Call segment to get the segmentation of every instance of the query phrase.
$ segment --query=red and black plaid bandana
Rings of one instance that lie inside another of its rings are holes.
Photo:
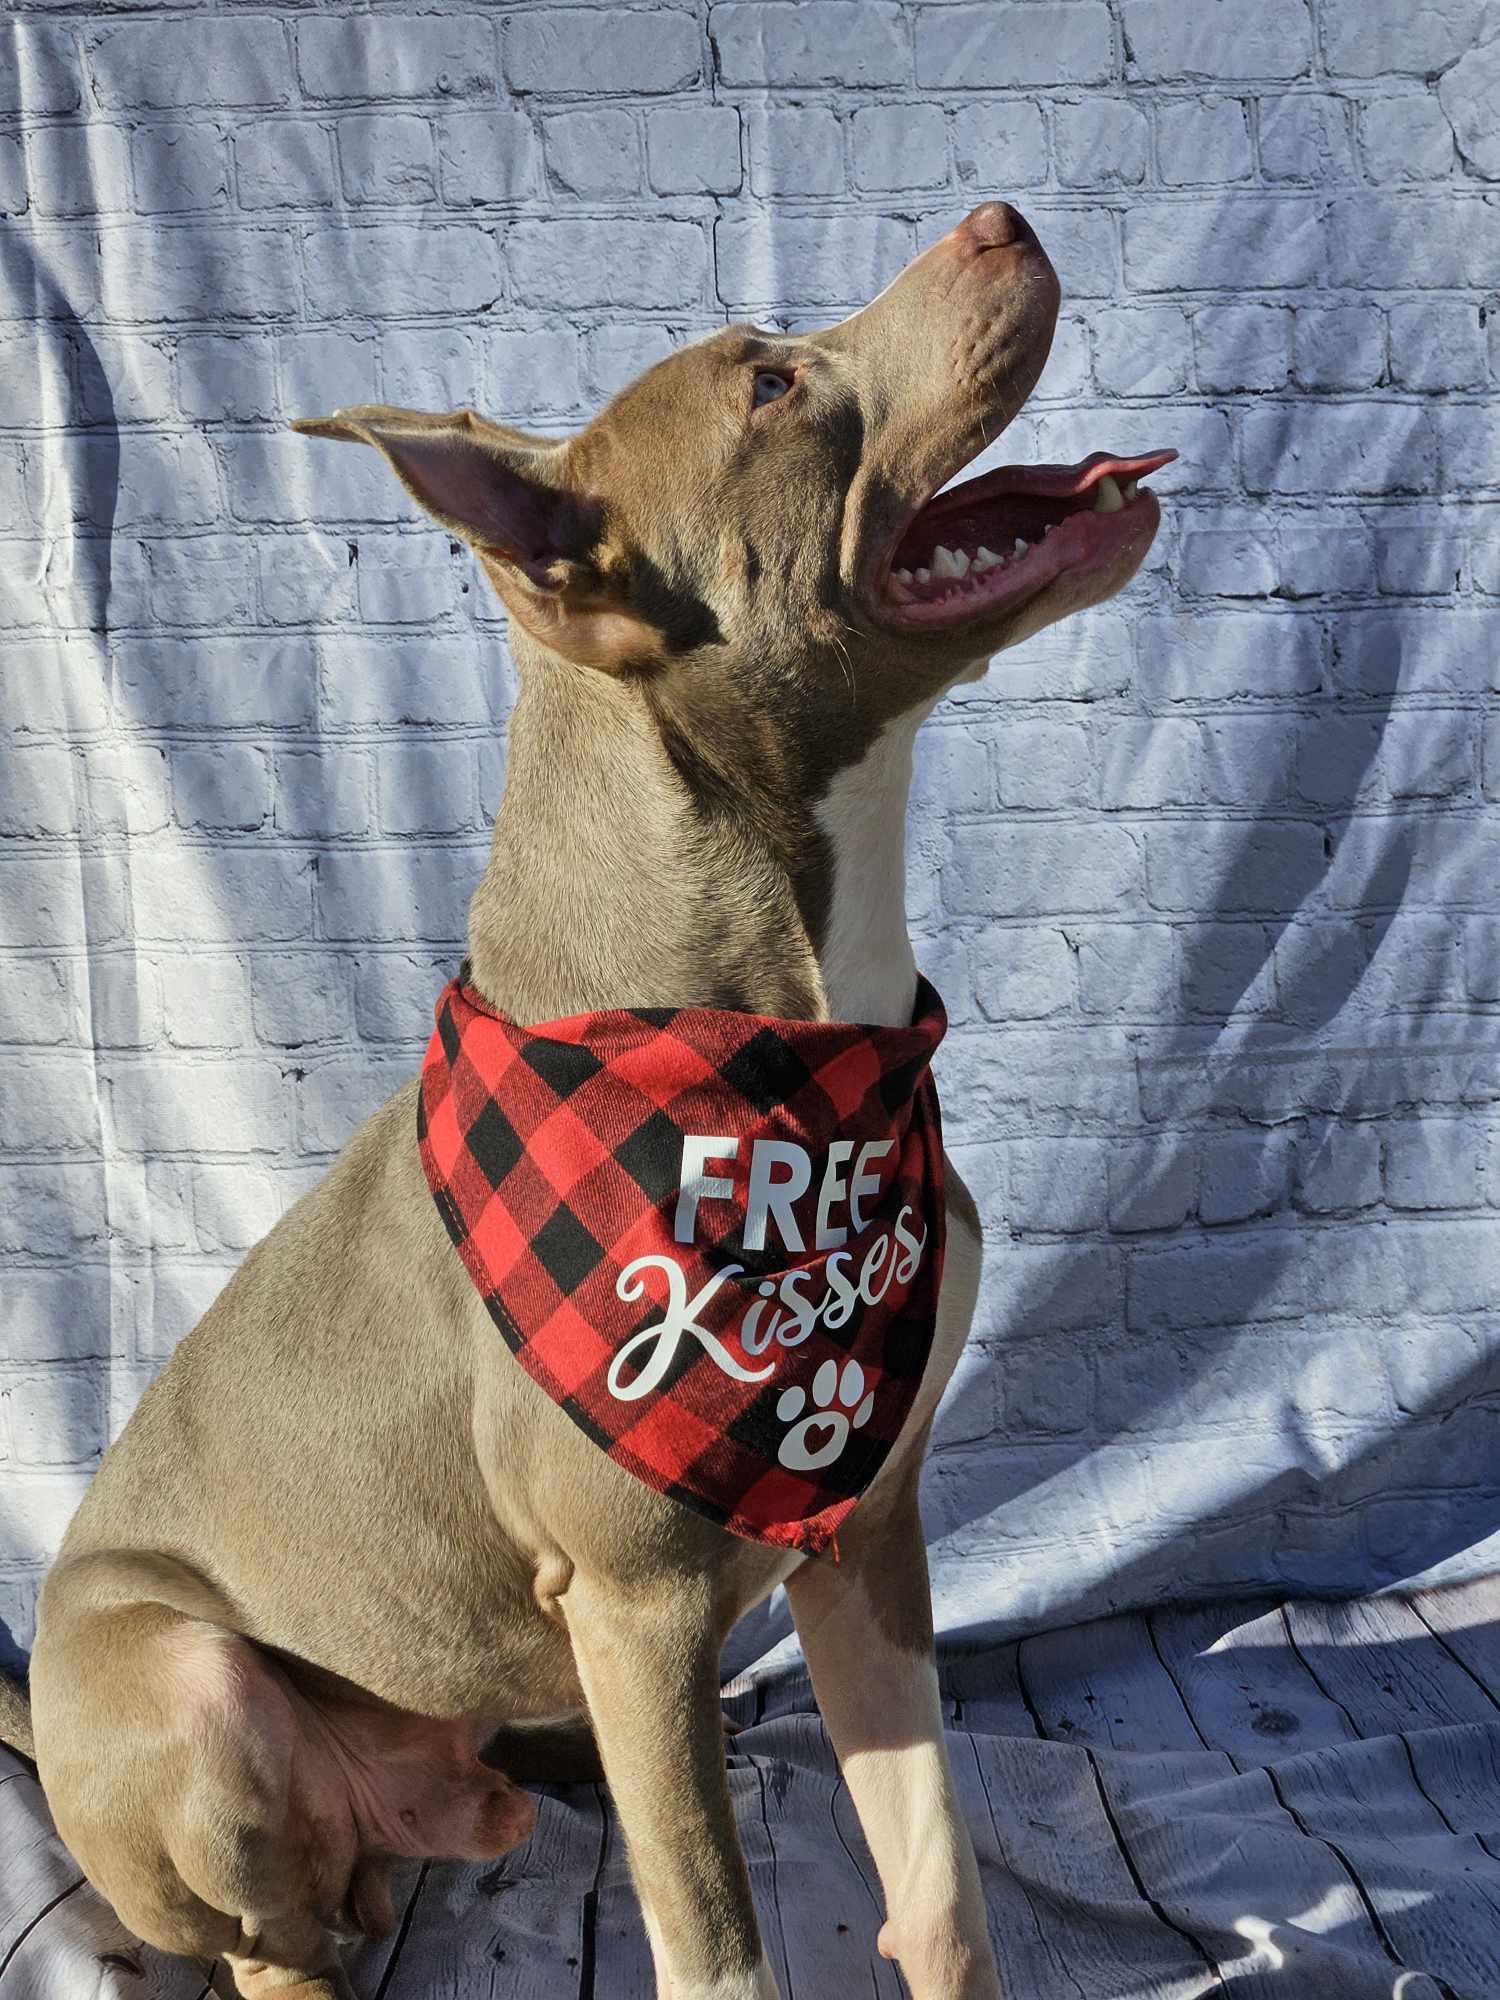
[[[462,1260],[508,1344],[530,1375],[602,1450],[637,1478],[746,1538],[814,1553],[825,1549],[886,1458],[911,1408],[931,1350],[944,1244],[941,1131],[930,1061],[947,1023],[938,994],[921,980],[913,1025],[902,1029],[798,1021],[699,1008],[602,1011],[523,1028],[498,1015],[467,983],[467,965],[440,996],[419,1099],[419,1143],[428,1183]]]

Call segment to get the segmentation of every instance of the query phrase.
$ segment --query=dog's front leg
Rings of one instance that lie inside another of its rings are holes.
[[[619,1814],[653,1952],[659,2000],[777,2000],[776,1985],[763,1954],[728,1790],[719,1685],[720,1635],[708,1584],[697,1576],[626,1587],[576,1575],[562,1599],[577,1667],[593,1721],[606,1778]]]
[[[885,1892],[887,1919],[878,1941],[884,1955],[897,1959],[914,2000],[999,2000],[1001,1990],[989,1936],[972,1843],[959,1811],[945,1745],[934,1651],[930,1590],[913,1465],[898,1474],[892,1492],[872,1491],[840,1537],[840,1559],[808,1562],[786,1584],[821,1712],[834,1744]]]

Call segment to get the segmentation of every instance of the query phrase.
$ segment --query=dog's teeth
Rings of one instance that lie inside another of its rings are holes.
[[[968,572],[969,560],[966,553],[952,550],[940,544],[934,551],[931,566],[933,576],[947,579],[962,578]]]
[[[1134,478],[1125,483],[1122,489],[1123,500],[1128,504],[1136,500],[1138,489],[1138,482]]]
[[[1054,522],[1047,525],[1044,531],[1043,538],[1044,540],[1051,535],[1059,524]]]
[[[923,585],[929,584],[932,580],[932,571],[924,567],[919,567],[914,573],[914,582]]]
[[[1001,563],[1003,558],[982,545],[977,549],[971,566],[974,573],[981,574]]]
[[[894,580],[904,584],[910,584],[913,579],[912,572],[905,568],[894,571]]]
[[[1017,558],[1025,555],[1030,547],[1027,541],[1020,537],[1016,537],[1014,544],[1014,553]]]
[[[1098,483],[1096,500],[1093,511],[1108,513],[1120,510],[1125,503],[1119,486],[1111,475],[1105,473]]]

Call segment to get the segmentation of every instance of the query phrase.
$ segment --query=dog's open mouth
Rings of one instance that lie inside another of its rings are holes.
[[[1014,599],[1028,598],[1067,571],[1081,574],[1138,562],[1156,531],[1160,515],[1154,496],[1138,480],[1176,459],[1176,451],[1166,450],[1130,459],[1098,452],[1073,466],[1005,466],[941,493],[922,507],[904,529],[877,584],[883,614],[899,623],[932,626],[969,621]]]

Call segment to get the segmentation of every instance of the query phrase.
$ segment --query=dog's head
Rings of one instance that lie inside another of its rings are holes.
[[[1077,466],[1004,467],[945,492],[939,489],[1008,425],[1033,389],[1050,347],[1059,301],[1058,280],[1028,223],[1006,203],[988,202],[925,252],[868,306],[836,327],[800,336],[733,325],[657,363],[572,438],[538,439],[464,411],[436,416],[380,406],[352,408],[295,428],[380,448],[415,499],[474,547],[521,633],[555,656],[687,693],[774,699],[795,726],[856,740],[1046,624],[1116,592],[1137,570],[1160,522],[1156,499],[1136,481],[1175,454],[1125,459],[1097,453]]]

